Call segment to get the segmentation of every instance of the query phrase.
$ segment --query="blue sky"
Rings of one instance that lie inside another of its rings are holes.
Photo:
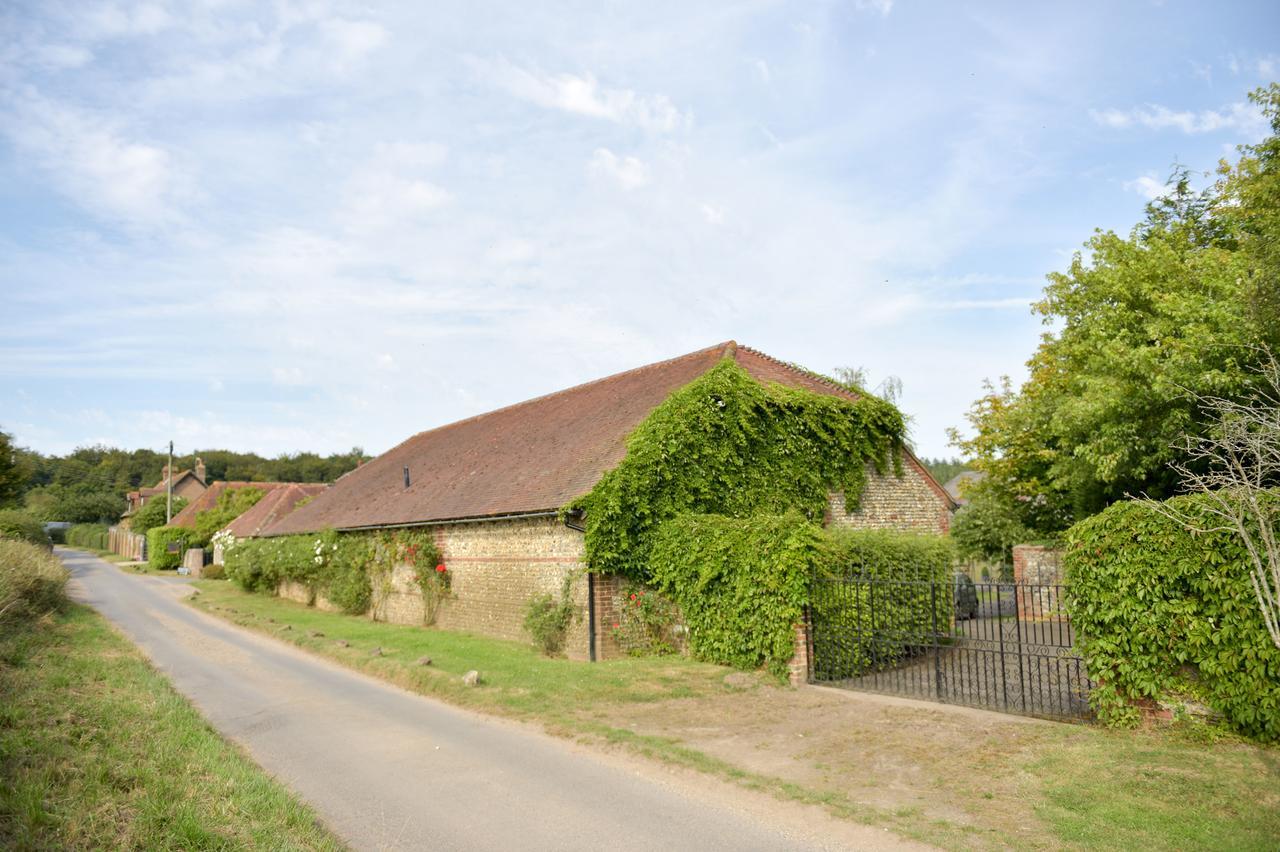
[[[599,4],[304,2],[62,3],[4,3],[0,33],[0,428],[45,453],[85,444],[279,451],[383,450],[423,429],[730,338],[818,370],[862,365],[876,382],[899,376],[919,451],[938,456],[986,377],[1019,376],[1043,328],[1028,309],[1050,271],[1062,269],[1094,228],[1129,229],[1176,161],[1205,171],[1266,131],[1245,93],[1280,76],[1280,4],[1260,3],[1068,3],[779,2]]]

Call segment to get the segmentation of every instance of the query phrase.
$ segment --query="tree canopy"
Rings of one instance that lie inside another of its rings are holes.
[[[1169,465],[1179,460],[1186,438],[1205,434],[1212,422],[1196,401],[1200,397],[1242,398],[1256,379],[1262,344],[1274,346],[1280,339],[1280,87],[1275,83],[1250,95],[1270,122],[1272,135],[1258,145],[1242,146],[1237,164],[1219,163],[1216,182],[1200,192],[1192,189],[1192,173],[1177,166],[1164,196],[1148,205],[1145,218],[1126,238],[1109,231],[1097,231],[1065,271],[1050,274],[1041,300],[1033,307],[1048,327],[1029,362],[1030,378],[1016,391],[1007,378],[991,385],[967,414],[974,436],[953,435],[953,443],[987,476],[981,485],[1026,526],[1039,531],[1056,531],[1130,493],[1170,496],[1178,487]]]

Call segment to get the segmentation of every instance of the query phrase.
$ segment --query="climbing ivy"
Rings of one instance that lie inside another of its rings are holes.
[[[586,512],[585,550],[591,569],[647,581],[654,575],[649,560],[655,534],[663,523],[684,515],[713,514],[736,518],[797,512],[810,522],[822,522],[831,491],[843,491],[849,512],[857,508],[869,463],[881,474],[891,466],[900,475],[903,418],[893,405],[867,394],[856,401],[775,384],[762,385],[728,357],[667,399],[629,436],[625,459],[602,478],[593,490],[567,508]]]

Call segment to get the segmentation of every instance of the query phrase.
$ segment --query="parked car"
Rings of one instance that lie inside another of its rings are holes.
[[[973,581],[966,573],[956,572],[954,579],[955,588],[954,589],[955,617],[957,621],[975,618],[979,615],[979,601],[976,587]]]

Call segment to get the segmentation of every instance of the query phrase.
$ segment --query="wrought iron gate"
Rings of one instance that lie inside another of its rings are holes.
[[[810,682],[1038,716],[1077,718],[1090,716],[1087,698],[1091,683],[1078,653],[1060,585],[889,580],[854,574],[842,577],[814,577],[809,616]]]

